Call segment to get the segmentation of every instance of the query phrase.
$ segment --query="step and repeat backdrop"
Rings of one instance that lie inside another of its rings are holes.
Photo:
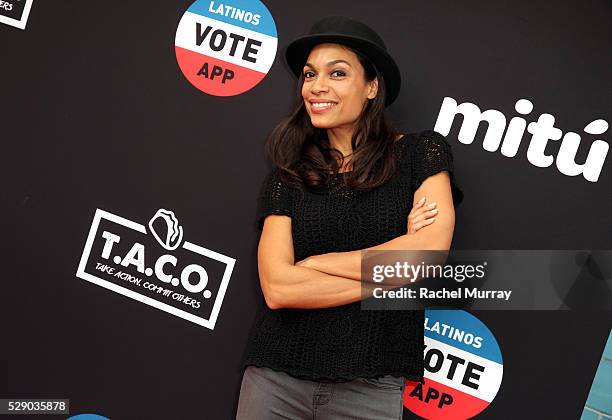
[[[89,1],[0,0],[1,88],[0,114],[2,223],[0,389],[3,413],[36,412],[19,418],[142,419],[231,419],[235,417],[247,339],[262,300],[257,273],[257,199],[271,164],[264,154],[264,140],[295,100],[296,83],[283,62],[283,47],[324,15],[341,14],[365,22],[379,32],[401,68],[402,88],[398,99],[387,111],[392,121],[404,133],[433,129],[446,136],[454,152],[456,177],[466,196],[457,212],[453,248],[460,250],[585,250],[586,255],[612,248],[612,158],[608,155],[612,109],[611,3],[605,0],[432,1],[329,1],[291,2],[276,0]],[[404,396],[404,419],[610,418],[612,399],[605,348],[612,325],[612,311],[570,305],[555,310],[426,311],[426,382],[408,384]],[[594,259],[580,258],[552,277],[589,271],[600,283],[577,291],[566,281],[564,292],[610,301],[612,274]]]

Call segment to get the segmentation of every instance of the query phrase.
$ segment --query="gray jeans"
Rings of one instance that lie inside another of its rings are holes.
[[[403,395],[405,384],[405,379],[388,375],[377,379],[359,378],[349,382],[339,383],[328,383],[297,379],[285,373],[262,367],[248,366],[244,372],[240,392],[236,420],[263,420],[280,419],[303,420],[344,420],[349,419],[358,420],[401,420],[403,413]]]

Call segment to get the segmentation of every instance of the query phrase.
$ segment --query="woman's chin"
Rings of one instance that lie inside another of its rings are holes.
[[[324,129],[333,128],[333,124],[332,123],[321,118],[315,117],[316,118],[311,117],[311,123],[315,128]]]

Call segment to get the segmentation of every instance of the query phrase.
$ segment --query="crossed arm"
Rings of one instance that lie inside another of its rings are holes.
[[[362,288],[371,289],[379,286],[361,279],[361,250],[345,252],[336,252],[313,256],[296,263],[291,232],[291,218],[283,215],[269,215],[265,220],[258,248],[258,268],[261,287],[267,304],[271,309],[288,308],[320,308],[338,306],[361,300],[364,296]],[[414,233],[401,235],[387,242],[364,249],[372,251],[399,250],[449,250],[454,230],[455,216],[448,171],[444,171],[427,178],[415,192],[413,206],[423,197],[427,197],[427,202],[437,202],[438,213],[435,222]]]

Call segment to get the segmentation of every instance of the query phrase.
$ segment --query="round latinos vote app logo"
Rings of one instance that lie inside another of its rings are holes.
[[[500,348],[495,338],[487,326],[474,316],[462,310],[425,310],[425,380],[423,384],[415,381],[407,381],[404,397],[405,408],[426,419],[433,420],[465,420],[473,417],[480,413],[493,401],[500,387],[503,375],[503,363]]]
[[[205,93],[217,96],[232,96],[245,92],[257,85],[265,76],[274,62],[277,49],[277,35],[275,23],[268,9],[258,0],[197,0],[189,7],[180,20],[175,37],[175,48],[178,64],[184,75],[190,83]]]

